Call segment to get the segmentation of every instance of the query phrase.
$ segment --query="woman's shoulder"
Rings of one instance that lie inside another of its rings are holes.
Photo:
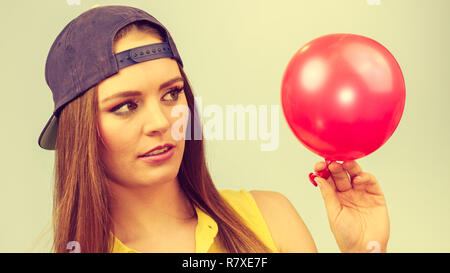
[[[278,249],[282,252],[317,252],[316,247],[309,231],[295,208],[286,196],[276,191],[254,190],[249,191],[243,190],[238,191],[228,190],[220,191],[222,195],[228,201],[234,201],[237,199],[251,198],[260,212],[269,229],[271,235]]]
[[[264,220],[261,216],[260,210],[251,193],[244,189],[239,190],[218,190],[221,195],[233,209],[234,209],[245,219],[249,221],[255,221],[259,220],[262,221]]]
[[[224,199],[231,205],[234,207],[238,207],[241,209],[247,206],[258,209],[259,210],[263,209],[264,213],[272,211],[270,204],[275,202],[278,205],[287,204],[288,200],[285,196],[280,193],[273,191],[253,190],[249,191],[244,189],[238,190],[231,190],[228,189],[224,190],[219,190],[219,192]]]
[[[290,202],[284,195],[280,193],[275,191],[257,190],[251,190],[249,191],[244,189],[238,190],[231,190],[225,189],[227,190],[218,190],[222,196],[230,205],[235,206],[239,204],[241,208],[244,204],[250,205],[252,203],[260,210],[269,216],[281,209],[283,210],[287,208],[293,208]]]

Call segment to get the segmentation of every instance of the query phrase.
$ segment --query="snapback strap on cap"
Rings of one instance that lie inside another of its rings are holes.
[[[162,42],[164,43],[159,43],[147,45],[135,48],[115,54],[115,55],[119,69],[138,63],[150,60],[167,57],[174,57],[173,53],[168,42]]]

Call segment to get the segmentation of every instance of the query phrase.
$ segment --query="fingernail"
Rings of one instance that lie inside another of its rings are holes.
[[[321,182],[320,184],[319,178],[315,177],[317,178],[314,178],[314,180],[317,184],[320,188],[321,186]]]
[[[315,181],[316,175],[312,173],[309,173],[309,179],[312,184],[316,187],[317,187],[317,183]]]

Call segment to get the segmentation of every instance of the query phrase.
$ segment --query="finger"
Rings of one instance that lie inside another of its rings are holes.
[[[345,161],[342,165],[345,170],[349,173],[350,179],[352,182],[354,178],[354,177],[358,175],[362,172],[362,168],[360,166],[356,161],[352,160],[353,161]]]
[[[336,191],[336,187],[337,188],[335,183],[331,175],[326,179],[326,183],[330,186],[333,191]]]
[[[364,172],[357,176],[356,176],[353,182],[353,186],[355,190],[362,190],[372,194],[383,194],[380,186],[377,180],[373,174],[367,173]]]
[[[352,186],[350,180],[346,171],[341,164],[337,163],[338,162],[334,162],[329,165],[329,169],[332,177],[336,186],[337,190],[343,192],[352,189]]]
[[[342,208],[342,206],[337,196],[337,192],[335,190],[328,181],[320,177],[316,177],[315,180],[316,182],[319,186],[325,205],[330,222],[334,219],[336,218]],[[331,177],[330,180],[332,180]]]
[[[368,182],[369,178],[368,174],[363,172],[353,178],[352,185],[355,190],[361,191],[365,191],[367,182]]]
[[[322,161],[317,163],[316,162],[314,169],[315,172],[318,172],[325,169],[326,167],[326,163]]]
[[[322,161],[317,163],[316,162],[314,169],[315,172],[318,173],[321,171],[325,170],[327,165],[326,162]],[[326,179],[326,183],[328,183],[334,191],[335,189],[336,191],[336,187],[332,178],[331,175]]]

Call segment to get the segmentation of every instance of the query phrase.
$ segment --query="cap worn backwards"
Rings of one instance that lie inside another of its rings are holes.
[[[146,12],[136,8],[127,6],[101,6],[86,11],[67,24],[57,37],[50,49],[45,67],[45,79],[52,92],[54,104],[54,111],[44,128],[39,137],[38,143],[40,147],[49,150],[54,150],[55,146],[59,115],[64,106],[83,94],[88,90],[105,79],[117,73],[121,69],[134,64],[155,59],[167,57],[175,59],[182,67],[183,65],[175,44],[168,30],[156,19]],[[115,54],[113,47],[114,38],[117,32],[125,26],[136,21],[146,21],[160,28],[165,34],[166,42],[147,45],[135,48]]]

